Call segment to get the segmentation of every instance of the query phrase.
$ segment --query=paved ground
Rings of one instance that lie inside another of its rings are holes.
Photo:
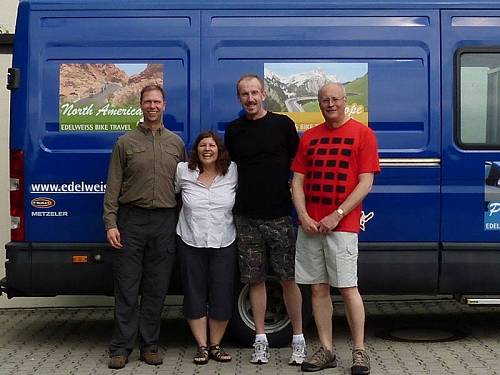
[[[106,348],[112,328],[112,308],[100,308],[8,309],[0,310],[0,375],[49,374],[208,374],[299,374],[300,369],[286,365],[289,349],[271,349],[272,360],[266,366],[255,366],[247,363],[251,352],[248,348],[238,348],[234,342],[227,340],[226,347],[235,356],[230,364],[218,364],[212,361],[207,366],[195,366],[191,362],[195,347],[178,306],[170,306],[165,309],[162,330],[161,348],[165,356],[165,363],[159,367],[148,366],[137,360],[137,350],[133,353],[126,368],[118,371],[108,370],[106,366],[107,358]],[[450,299],[428,300],[407,301],[381,300],[367,302],[367,343],[372,362],[372,374],[458,374],[472,374],[483,375],[500,374],[500,307],[473,307],[462,305]],[[335,341],[339,359],[339,367],[321,372],[331,374],[349,374],[350,359],[349,336],[342,304],[336,302]],[[318,344],[313,326],[306,330],[310,352],[314,351]],[[441,338],[442,342],[424,342]],[[422,342],[406,342],[401,340],[420,341]]]

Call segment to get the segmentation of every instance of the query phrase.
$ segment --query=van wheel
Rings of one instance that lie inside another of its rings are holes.
[[[270,347],[281,347],[290,343],[292,336],[292,327],[282,296],[282,287],[277,277],[270,277],[266,280],[267,302],[267,306],[265,318],[265,330],[269,343]],[[249,297],[249,285],[239,284],[236,290],[233,316],[229,326],[229,332],[242,346],[251,347],[254,342],[255,336],[255,327]],[[310,305],[310,294],[303,292],[304,303],[303,304],[303,320],[306,324],[311,321],[311,316],[310,309],[306,307]]]

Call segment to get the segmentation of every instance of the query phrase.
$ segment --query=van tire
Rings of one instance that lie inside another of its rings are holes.
[[[267,303],[265,326],[265,330],[270,347],[283,347],[290,343],[292,336],[292,326],[287,314],[285,305],[282,296],[282,287],[277,277],[271,276],[266,279]],[[255,326],[251,310],[249,298],[249,285],[238,283],[235,289],[235,294],[233,315],[228,328],[230,335],[241,345],[245,347],[251,347],[255,339]],[[303,317],[303,329],[312,321],[312,314],[310,294],[310,288],[301,288],[303,299],[302,311]]]

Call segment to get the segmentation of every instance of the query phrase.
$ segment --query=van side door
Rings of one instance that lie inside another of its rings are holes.
[[[447,293],[461,293],[498,292],[500,283],[500,168],[500,10],[450,10],[442,12],[442,51],[443,67],[442,71],[443,103],[442,171],[443,181],[441,234],[443,243],[440,285],[440,291]]]

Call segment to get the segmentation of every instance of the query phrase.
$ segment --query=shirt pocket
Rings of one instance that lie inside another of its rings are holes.
[[[136,145],[130,147],[125,150],[126,155],[127,167],[131,169],[133,173],[139,171],[135,168],[139,168],[141,170],[148,167],[148,155],[146,146],[140,146]]]
[[[177,164],[181,161],[180,153],[175,147],[169,144],[160,144],[161,154],[161,162],[162,167],[169,178],[174,178]]]
[[[180,156],[179,152],[176,148],[169,144],[160,144],[161,149],[163,157],[166,159],[174,159],[176,163],[180,162]]]

